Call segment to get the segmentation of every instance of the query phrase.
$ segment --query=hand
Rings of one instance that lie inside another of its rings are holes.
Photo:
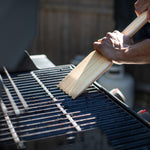
[[[123,57],[127,50],[128,52],[128,47],[133,44],[133,41],[128,37],[124,35],[118,31],[114,31],[113,33],[107,33],[106,37],[105,37],[101,39],[97,41],[99,42],[94,42],[94,44],[93,45],[95,50],[96,50],[103,55],[103,56],[116,63],[119,63],[120,64],[122,60],[123,60],[127,59]]]
[[[148,17],[148,22],[150,22],[150,0],[137,0],[135,3],[135,12],[137,15],[138,16],[145,11],[149,12],[148,13],[147,15]]]

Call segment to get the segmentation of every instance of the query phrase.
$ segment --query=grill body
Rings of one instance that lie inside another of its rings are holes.
[[[12,74],[10,75],[7,74],[2,76],[4,89],[2,92],[2,97],[0,120],[0,149],[12,149],[17,148],[21,149],[24,148],[32,150],[49,149],[83,149],[92,150],[103,149],[107,150],[116,149],[122,150],[123,149],[150,149],[150,132],[149,125],[143,120],[127,106],[112,95],[105,89],[96,83],[92,84],[84,93],[74,100],[69,97],[57,87],[58,83],[73,69],[73,65],[65,65],[63,66],[58,66],[47,69],[42,69],[29,72]],[[13,99],[13,105],[10,99],[10,95]],[[20,92],[16,93],[16,88]],[[16,113],[14,108],[18,108]],[[13,80],[13,83],[10,81]]]

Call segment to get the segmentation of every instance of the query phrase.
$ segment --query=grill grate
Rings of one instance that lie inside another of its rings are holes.
[[[24,105],[17,94],[8,76],[2,76],[2,80],[4,87],[4,89],[9,89],[9,94],[4,90],[2,93],[1,108],[4,115],[0,115],[0,145],[10,144],[14,143],[22,145],[22,141],[28,141],[33,140],[65,134],[69,136],[71,132],[72,133],[83,131],[90,129],[101,128],[104,132],[108,138],[110,142],[115,149],[129,149],[150,148],[150,133],[149,126],[143,121],[139,118],[129,109],[118,101],[113,97],[105,90],[101,87],[94,84],[89,87],[85,93],[84,93],[75,100],[73,100],[67,95],[55,86],[72,70],[72,66],[68,65],[63,66],[59,66],[48,69],[44,69],[25,73],[11,74],[11,78],[21,95],[28,109],[25,109]],[[8,94],[12,96],[17,109],[18,109],[18,114],[14,111],[14,107],[11,103],[8,97]],[[14,130],[13,133],[8,127],[8,123],[6,119],[6,115],[11,123]]]

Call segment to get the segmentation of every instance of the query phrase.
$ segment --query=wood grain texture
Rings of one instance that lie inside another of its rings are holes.
[[[90,84],[95,81],[95,79],[99,78],[105,71],[107,69],[112,65],[112,62],[107,60],[107,59],[103,57],[95,51],[93,51],[74,69],[66,76],[58,86],[59,87],[64,91],[70,96],[74,99],[77,95],[81,94],[81,92],[85,90],[89,85]]]
[[[97,52],[95,51],[93,51],[74,69],[59,83],[58,87],[61,89],[74,99],[79,95],[88,87],[98,78],[110,67],[113,63],[101,55]],[[126,35],[127,36],[132,37],[147,21],[147,13],[145,12],[134,20],[122,33]]]
[[[39,23],[38,28],[37,37],[32,46],[28,50],[31,55],[44,54],[56,65],[70,64],[74,58],[78,55],[83,55],[85,56],[90,53],[93,47],[92,43],[97,39],[104,36],[107,31],[113,31],[115,24],[113,15],[114,11],[114,1],[106,0],[40,0],[39,19]]]
[[[132,22],[122,31],[123,34],[129,37],[135,36],[133,35],[142,28],[147,22],[147,12],[145,12],[143,13]]]

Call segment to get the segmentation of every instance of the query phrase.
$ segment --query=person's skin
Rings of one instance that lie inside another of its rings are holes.
[[[148,12],[147,17],[148,15],[148,20],[150,23],[150,0],[137,0],[134,5],[135,7],[135,12],[137,15],[138,16],[145,11],[147,11]]]
[[[94,49],[107,58],[115,63],[120,64],[150,64],[150,39],[147,39],[142,41],[135,44],[133,43],[132,39],[128,38],[118,31],[114,31],[113,33],[107,33],[106,37],[103,38],[93,43],[93,45]],[[150,10],[150,0],[138,0],[135,4],[135,10],[137,15],[140,15],[143,11]],[[148,14],[150,14],[150,11],[148,11]],[[149,20],[149,17],[148,18]]]

